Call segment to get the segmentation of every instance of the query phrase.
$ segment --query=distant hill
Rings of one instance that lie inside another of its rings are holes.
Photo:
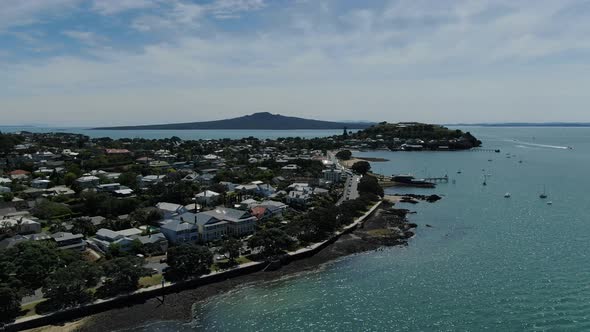
[[[124,126],[91,128],[94,129],[125,130],[179,130],[202,129],[220,130],[223,129],[250,129],[254,130],[261,129],[281,130],[304,129],[341,129],[345,128],[352,129],[362,129],[370,127],[374,123],[360,122],[332,122],[285,116],[266,112],[263,112],[230,119],[201,122],[179,123],[150,125]]]
[[[482,123],[462,124],[464,123],[456,124],[451,124],[447,126],[470,126],[493,127],[590,127],[590,123],[566,122],[559,122],[537,123],[529,123],[514,122],[510,123]]]

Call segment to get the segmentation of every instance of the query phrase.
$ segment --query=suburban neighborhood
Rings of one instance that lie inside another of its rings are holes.
[[[364,188],[357,188],[363,175],[342,166],[334,154],[344,148],[360,147],[345,129],[341,137],[305,140],[296,138],[265,140],[260,139],[183,141],[175,137],[160,140],[93,138],[76,134],[23,132],[1,135],[0,180],[0,294],[14,304],[9,314],[14,318],[51,312],[157,285],[165,281],[174,282],[225,269],[252,261],[270,260],[283,252],[304,247],[326,238],[361,214],[382,195],[382,188],[367,175]],[[63,280],[78,280],[79,286],[73,288]]]

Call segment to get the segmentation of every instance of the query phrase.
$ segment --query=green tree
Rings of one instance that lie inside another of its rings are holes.
[[[263,229],[258,231],[250,238],[249,243],[250,248],[260,248],[262,256],[267,257],[271,257],[282,253],[283,251],[288,249],[294,242],[292,238],[284,231],[280,229],[276,228],[272,228],[268,229]]]
[[[33,215],[41,219],[52,219],[58,217],[67,216],[71,214],[72,212],[68,206],[64,204],[52,202],[47,200],[44,200],[36,206],[33,211]]]
[[[77,234],[82,234],[87,237],[95,235],[96,231],[96,227],[89,218],[77,218],[72,221],[73,226],[72,229],[72,233]]]
[[[135,255],[140,254],[145,254],[146,251],[143,244],[142,243],[139,239],[134,239],[131,244],[131,246],[129,252]]]
[[[111,243],[109,246],[106,254],[107,258],[113,258],[126,256],[126,253],[122,250],[120,245],[117,243]]]
[[[239,258],[242,245],[241,241],[231,237],[230,237],[223,240],[219,249],[218,253],[223,255],[227,258],[230,265],[235,265],[237,262],[237,258]]]
[[[370,163],[366,161],[358,161],[351,166],[352,170],[359,174],[365,174],[370,171],[371,167]]]
[[[156,225],[158,221],[162,219],[164,215],[157,209],[152,207],[146,208],[138,209],[131,213],[131,219],[142,225],[151,224]]]
[[[209,249],[205,247],[188,244],[184,244],[168,249],[167,259],[167,263],[169,266],[165,272],[166,279],[171,280],[183,280],[209,273],[211,264],[213,263],[213,256]]]
[[[1,197],[4,202],[11,202],[14,198],[14,194],[12,193],[3,193]]]
[[[64,184],[69,187],[70,186],[72,186],[77,178],[77,176],[76,174],[72,172],[69,172],[64,175]]]
[[[0,285],[0,323],[7,323],[13,321],[17,317],[20,312],[20,307],[21,297],[16,290],[5,285]]]
[[[19,280],[25,293],[30,293],[43,286],[43,282],[56,268],[60,261],[57,250],[53,244],[34,241],[19,242],[16,246],[5,251],[5,254],[12,259],[12,263],[14,267],[13,271],[15,278]]]
[[[137,190],[138,188],[137,176],[138,174],[134,172],[125,172],[121,174],[117,180],[120,184],[128,187],[134,190]]]
[[[372,194],[382,197],[384,196],[384,192],[383,188],[379,185],[377,178],[376,178],[372,176],[365,175],[361,179],[358,185],[358,190],[361,194],[365,193]]]
[[[137,290],[140,277],[144,275],[143,259],[133,256],[127,256],[113,259],[104,263],[103,270],[106,278],[102,286],[97,289],[96,297],[105,298],[114,296],[118,294],[127,293]]]
[[[50,305],[53,310],[58,310],[83,304],[90,302],[94,298],[88,288],[96,286],[101,274],[100,270],[96,265],[82,261],[80,261],[57,270],[46,279],[43,289],[43,295],[47,298]]]
[[[337,153],[336,152],[336,157],[341,160],[350,160],[352,156],[352,152],[349,150],[342,150]]]

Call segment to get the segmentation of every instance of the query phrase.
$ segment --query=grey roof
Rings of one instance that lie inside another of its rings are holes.
[[[0,241],[0,249],[6,249],[11,248],[17,245],[18,243],[23,242],[28,240],[26,237],[18,235],[15,236],[10,238],[3,239],[5,240]]]
[[[51,235],[53,239],[57,242],[67,241],[71,240],[80,239],[84,238],[82,234],[74,234],[67,232],[59,232]]]
[[[190,223],[202,226],[209,224],[216,223],[220,221],[219,219],[214,217],[214,216],[207,214],[199,213],[195,214],[195,213],[188,212],[178,216],[178,218]]]
[[[282,202],[275,201],[271,200],[267,200],[262,202],[258,205],[262,206],[266,206],[281,207],[287,207],[285,206],[287,205]]]
[[[93,216],[91,217],[84,217],[82,218],[86,218],[90,219],[91,223],[95,226],[99,225],[107,218],[105,218],[101,216]]]
[[[178,204],[165,202],[160,202],[156,204],[156,208],[157,208],[164,211],[175,212],[176,212],[184,207],[183,206]]]
[[[189,230],[196,230],[199,228],[194,223],[181,221],[182,220],[174,220],[161,226],[160,228],[163,229],[169,230],[175,232],[179,232]]]
[[[142,231],[136,228],[130,228],[128,229],[122,230],[115,232],[118,234],[122,235],[126,237],[130,237],[134,236],[141,235]]]
[[[142,244],[155,243],[161,242],[163,241],[167,241],[166,237],[161,233],[155,233],[157,234],[148,235],[137,238]]]
[[[217,207],[215,210],[207,211],[199,213],[200,214],[205,215],[216,218],[220,220],[225,220],[233,222],[252,217],[249,212],[245,211],[228,208],[221,207]]]
[[[118,238],[122,237],[122,235],[116,232],[109,229],[101,228],[96,232],[96,236],[104,238],[106,238],[114,240]]]

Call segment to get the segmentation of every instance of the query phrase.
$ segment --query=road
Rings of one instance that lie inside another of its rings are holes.
[[[337,205],[339,205],[343,202],[347,200],[353,200],[359,197],[358,186],[359,181],[360,183],[361,176],[357,175],[353,175],[352,177],[348,177],[344,187],[343,195],[342,196],[338,202]]]

